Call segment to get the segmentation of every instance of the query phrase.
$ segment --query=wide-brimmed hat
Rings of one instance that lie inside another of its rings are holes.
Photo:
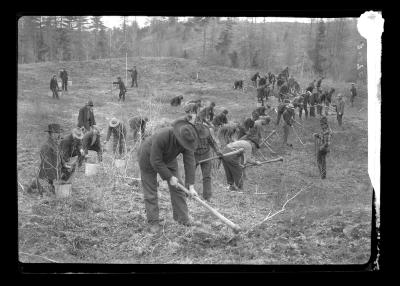
[[[93,106],[93,102],[94,101],[90,100],[87,102],[87,106],[92,106],[93,108],[94,104]]]
[[[222,113],[227,114],[228,114],[228,110],[226,109],[225,108],[222,112]]]
[[[52,123],[54,124],[49,124],[47,130],[43,130],[46,132],[59,133],[63,132],[63,128],[62,130],[59,124]]]
[[[109,125],[110,127],[114,127],[119,126],[117,125],[121,122],[116,118],[115,117],[113,118],[109,121]]]
[[[73,128],[71,133],[72,133],[73,138],[80,139],[80,140],[82,139],[84,135],[82,131],[82,129],[77,127],[78,128]]]
[[[173,132],[176,137],[178,141],[185,149],[189,149],[191,151],[195,151],[198,145],[198,135],[196,130],[194,126],[186,120],[182,119],[177,119],[172,123],[173,131]]]

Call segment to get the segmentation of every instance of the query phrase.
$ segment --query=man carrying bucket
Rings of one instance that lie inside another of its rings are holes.
[[[140,146],[137,152],[141,176],[147,219],[150,232],[156,233],[161,229],[160,225],[157,189],[157,173],[164,180],[168,182],[173,213],[173,219],[179,223],[188,226],[195,224],[189,219],[185,193],[177,187],[177,183],[181,183],[178,167],[178,163],[176,158],[179,154],[183,154],[183,161],[184,165],[186,186],[189,186],[189,190],[193,196],[198,194],[194,191],[195,171],[195,159],[194,154],[199,142],[199,138],[195,127],[185,119],[178,119],[172,123],[172,126],[163,128],[150,137],[146,138]]]
[[[93,101],[89,100],[86,105],[79,110],[78,120],[78,124],[77,126],[81,128],[83,127],[84,128],[84,132],[86,132],[90,131],[92,126],[96,125],[96,122],[94,117],[93,106]]]
[[[39,172],[36,178],[33,179],[31,183],[27,188],[27,193],[32,193],[33,189],[37,188],[40,195],[44,194],[43,193],[43,187],[40,182],[39,179],[46,181],[50,186],[50,192],[55,193],[54,181],[57,181],[61,179],[67,179],[70,175],[72,168],[66,164],[62,159],[59,144],[62,138],[61,134],[62,130],[59,124],[49,124],[47,130],[44,131],[48,133],[48,137],[47,142],[43,144],[40,150],[40,163]]]
[[[127,136],[127,131],[125,125],[120,120],[116,118],[112,118],[109,123],[108,131],[107,134],[106,139],[104,142],[104,146],[108,142],[111,136],[112,133],[113,137],[113,152],[115,155],[118,150],[118,156],[123,156],[125,153],[126,148],[125,144]]]
[[[82,140],[84,135],[81,129],[79,128],[74,128],[71,132],[71,133],[61,140],[60,145],[60,150],[62,158],[65,163],[69,161],[73,157],[78,156],[78,167],[80,167],[81,166],[84,159],[85,155],[82,145]],[[75,167],[73,167],[72,172],[73,172]]]

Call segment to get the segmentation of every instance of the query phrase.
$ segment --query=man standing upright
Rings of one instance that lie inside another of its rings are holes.
[[[223,156],[219,149],[217,144],[211,135],[209,128],[202,123],[196,123],[195,125],[199,138],[199,143],[196,150],[194,154],[196,162],[207,159],[211,157],[210,146],[218,156]],[[203,197],[206,201],[210,201],[212,195],[211,178],[211,161],[210,161],[200,163],[202,173],[203,187],[203,194],[202,192]]]
[[[77,126],[81,128],[83,127],[84,128],[84,132],[86,132],[90,131],[92,126],[97,124],[96,123],[94,116],[93,107],[93,101],[91,100],[89,100],[86,105],[79,110],[78,120],[78,124]]]
[[[351,90],[350,88],[351,94],[350,100],[351,104],[351,107],[353,107],[354,99],[357,95],[357,91],[355,87],[355,84],[353,83],[351,83]]]
[[[284,132],[282,146],[285,146],[292,147],[292,144],[288,144],[287,142],[289,134],[289,128],[293,126],[292,125],[294,114],[294,106],[291,104],[289,104],[284,112],[283,111],[282,117],[284,122],[283,127],[283,134]]]
[[[125,94],[127,91],[124,83],[121,78],[122,77],[117,77],[118,81],[117,82],[113,82],[113,84],[118,84],[120,91],[119,96],[119,100],[117,101],[121,101],[121,98],[124,103],[125,99]]]
[[[50,89],[52,92],[53,93],[52,98],[55,99],[53,98],[59,99],[58,91],[60,91],[57,80],[57,77],[55,73],[51,79],[50,84]]]
[[[145,139],[138,150],[138,158],[146,212],[147,220],[150,226],[150,232],[156,233],[161,230],[159,215],[157,188],[157,173],[162,179],[167,181],[171,197],[171,201],[174,220],[183,225],[189,226],[194,223],[189,219],[185,193],[177,187],[177,183],[181,182],[179,173],[178,164],[176,157],[181,153],[183,156],[183,161],[184,165],[186,186],[188,186],[192,196],[198,195],[194,189],[195,175],[195,163],[194,152],[197,148],[199,139],[195,127],[185,119],[179,119],[174,121],[171,127],[166,127],[159,130],[153,135]]]
[[[331,139],[331,133],[329,129],[327,117],[323,116],[322,116],[320,120],[322,131],[320,134],[316,133],[312,134],[315,138],[316,142],[317,162],[320,173],[321,178],[324,179],[326,178],[326,155],[330,152],[329,148]]]
[[[342,118],[344,113],[344,109],[345,103],[343,99],[342,98],[342,94],[339,93],[337,97],[338,97],[338,99],[336,107],[337,117],[338,125],[342,127]]]
[[[138,87],[137,80],[137,73],[136,66],[134,66],[133,69],[129,70],[127,70],[131,72],[131,77],[132,81],[131,83],[131,87],[134,87],[134,84],[137,88]]]
[[[62,89],[63,91],[67,91],[68,79],[68,74],[65,68],[64,69],[60,71],[60,76],[62,83]]]

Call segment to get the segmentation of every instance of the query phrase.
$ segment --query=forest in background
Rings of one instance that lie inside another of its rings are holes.
[[[294,75],[314,77],[323,75],[337,81],[366,82],[366,42],[357,31],[357,18],[311,19],[310,23],[267,22],[265,17],[262,22],[248,17],[246,21],[240,21],[236,18],[206,17],[189,17],[184,21],[178,21],[178,17],[149,17],[145,26],[140,28],[136,21],[127,22],[126,17],[121,17],[121,25],[112,29],[105,27],[101,16],[24,16],[18,19],[18,63],[77,61],[126,57],[178,57],[197,60],[203,65],[218,65],[236,68],[260,70],[263,74],[269,71],[277,73],[287,66]]]

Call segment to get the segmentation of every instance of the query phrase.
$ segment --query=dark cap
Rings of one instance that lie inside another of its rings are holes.
[[[92,106],[93,108],[94,104],[93,106],[93,102],[94,101],[90,100],[87,102],[87,106]]]

